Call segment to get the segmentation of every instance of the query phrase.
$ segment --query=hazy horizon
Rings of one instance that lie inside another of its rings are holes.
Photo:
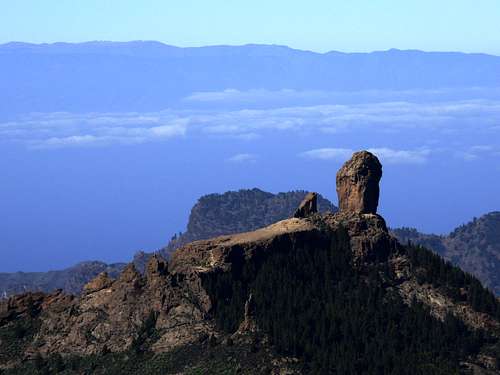
[[[164,46],[182,49],[190,49],[218,47],[235,47],[258,46],[264,46],[277,47],[323,55],[331,53],[354,54],[369,54],[373,53],[394,51],[411,52],[438,53],[455,53],[471,55],[477,54],[480,55],[487,55],[500,57],[500,51],[496,53],[491,53],[483,51],[471,51],[456,49],[422,49],[409,47],[405,48],[388,47],[384,49],[350,50],[333,49],[319,50],[305,46],[303,47],[294,47],[286,44],[268,43],[252,43],[252,42],[237,44],[210,44],[188,45],[173,44],[166,41],[152,39],[140,40],[130,39],[132,40],[94,40],[93,39],[78,41],[50,41],[40,42],[21,40],[10,40],[1,42],[0,46],[12,44],[22,44],[40,46],[62,45],[65,44],[71,45],[86,44],[119,44],[142,43],[157,43]]]
[[[130,0],[71,2],[51,0],[41,2],[29,0],[21,2],[11,2],[4,4],[0,18],[0,43],[11,40],[42,42],[101,40],[159,40],[170,44],[183,46],[257,43],[289,45],[295,48],[321,51],[336,50],[355,51],[386,50],[390,48],[430,50],[451,50],[500,54],[499,3],[493,0],[483,0],[474,4],[445,0],[437,3],[427,0],[411,3],[403,3],[393,0],[383,0],[377,3],[362,1],[354,4],[337,1],[315,0],[305,3],[290,2],[281,0],[270,2],[259,0],[248,3],[230,3],[220,0],[216,0],[209,3],[195,0],[176,3],[152,0],[145,4]]]
[[[369,149],[377,154],[384,165],[380,210],[391,227],[412,226],[424,232],[445,233],[477,216],[500,209],[500,136],[500,2],[487,0],[472,4],[453,1],[404,3],[394,0],[347,2],[320,0],[303,3],[257,0],[252,3],[190,0],[178,3],[151,0],[146,4],[131,0],[43,1],[28,0],[3,4],[0,20],[0,167],[3,177],[0,187],[0,208],[3,224],[0,230],[1,271],[60,269],[83,260],[126,261],[138,250],[152,251],[166,244],[174,233],[184,230],[191,206],[204,194],[256,187],[273,192],[298,189],[315,190],[336,203],[334,180],[336,170],[354,150]]]

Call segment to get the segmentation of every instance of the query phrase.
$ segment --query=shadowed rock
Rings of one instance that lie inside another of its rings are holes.
[[[318,194],[313,192],[309,192],[304,198],[295,212],[293,216],[295,218],[304,218],[309,216],[314,213],[318,213],[317,204],[317,200]]]
[[[340,211],[344,211],[375,214],[377,211],[379,196],[379,182],[382,176],[382,166],[377,157],[368,151],[361,151],[353,154],[352,158],[346,162],[338,172],[336,176],[336,184]]]

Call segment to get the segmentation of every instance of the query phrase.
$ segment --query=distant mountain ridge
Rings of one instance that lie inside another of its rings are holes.
[[[272,223],[292,216],[294,211],[307,193],[306,191],[296,191],[274,194],[255,188],[227,192],[223,194],[210,194],[201,197],[191,211],[186,231],[174,236],[165,248],[158,251],[164,258],[168,259],[173,251],[188,242],[222,235],[254,230],[268,225]],[[110,277],[114,277],[124,269],[126,263],[107,264],[96,261],[80,263],[64,270],[44,272],[34,272],[0,273],[0,299],[7,296],[28,291],[36,291],[51,292],[56,289],[63,289],[66,293],[79,294],[85,284],[102,272],[107,272]],[[133,263],[140,272],[144,272],[146,265],[152,254],[140,251],[134,256]],[[320,212],[336,212],[337,208],[328,200],[319,195],[318,200],[318,208]]]
[[[166,248],[159,252],[166,258],[176,249],[190,242],[224,235],[252,231],[266,226],[278,221],[291,217],[298,206],[307,193],[306,191],[296,191],[274,194],[255,188],[253,189],[242,189],[238,191],[231,191],[220,194],[211,194],[201,197],[192,209],[189,218],[186,232],[174,236]],[[318,212],[336,212],[337,208],[327,199],[319,194],[318,199]]]
[[[0,100],[3,104],[0,114],[6,117],[24,113],[62,111],[76,112],[95,111],[150,111],[185,105],[183,99],[195,92],[218,91],[227,89],[246,90],[258,89],[275,90],[282,89],[336,91],[429,89],[483,87],[495,88],[500,86],[500,57],[482,54],[469,54],[454,52],[425,52],[414,50],[392,50],[367,53],[345,53],[333,51],[324,54],[273,45],[216,46],[181,48],[154,42],[104,42],[39,44],[11,43],[0,45]]]
[[[76,294],[80,293],[84,284],[98,275],[103,272],[107,272],[111,277],[115,277],[122,271],[126,264],[122,263],[107,264],[99,261],[89,261],[79,263],[71,267],[62,270],[43,272],[30,272],[0,273],[0,299],[12,295],[32,291],[36,292],[39,291],[50,292],[57,289],[61,289],[68,293]]]

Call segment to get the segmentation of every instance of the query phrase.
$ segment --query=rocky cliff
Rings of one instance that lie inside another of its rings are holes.
[[[211,194],[201,197],[193,207],[190,214],[186,232],[174,237],[161,253],[165,257],[169,257],[174,250],[187,243],[198,240],[211,238],[222,235],[251,231],[263,227],[292,216],[303,199],[307,196],[307,191],[296,191],[274,194],[255,188],[253,189],[244,189],[237,191],[231,191],[221,194]],[[336,212],[337,208],[328,200],[318,194],[317,199],[317,208],[319,212]]]
[[[228,373],[267,374],[360,374],[395,373],[399,374],[498,373],[500,360],[500,306],[495,298],[475,279],[422,248],[402,245],[388,232],[384,219],[373,210],[365,214],[354,207],[377,207],[378,201],[372,184],[361,187],[368,192],[351,197],[343,196],[355,188],[339,189],[339,200],[352,202],[338,213],[317,213],[311,210],[297,217],[282,220],[254,231],[218,237],[189,243],[176,250],[168,262],[156,256],[150,258],[143,276],[130,263],[115,280],[104,273],[87,284],[83,294],[77,297],[58,292],[50,294],[30,293],[13,297],[0,304],[0,368],[6,374],[53,373],[133,374]],[[347,170],[347,175],[357,175],[357,170]]]
[[[256,188],[227,192],[223,194],[212,194],[201,197],[192,209],[185,232],[174,236],[165,248],[159,250],[159,254],[168,259],[173,251],[188,242],[222,235],[254,230],[291,216],[307,192],[303,191],[296,191],[273,194]],[[50,292],[59,289],[71,294],[79,294],[85,284],[102,272],[107,272],[110,276],[115,277],[122,271],[126,263],[107,264],[96,261],[87,261],[59,271],[37,272],[0,273],[0,299],[19,293],[30,291]],[[147,263],[152,253],[140,251],[135,254],[133,261],[139,272],[143,273]],[[335,212],[337,208],[328,200],[319,195],[316,200],[320,211],[324,212],[328,211]]]

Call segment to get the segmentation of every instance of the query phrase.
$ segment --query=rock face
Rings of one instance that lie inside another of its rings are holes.
[[[274,194],[255,188],[227,192],[223,194],[211,194],[202,196],[192,208],[187,226],[187,231],[173,238],[164,250],[159,251],[164,258],[168,258],[173,251],[190,242],[225,235],[251,231],[270,225],[278,221],[286,219],[292,216],[299,205],[308,193],[304,191],[296,191]],[[338,208],[318,193],[317,198],[318,212],[336,212]]]
[[[93,279],[83,287],[84,294],[88,294],[99,291],[103,289],[107,288],[111,285],[113,281],[108,275],[105,271]]]
[[[363,152],[355,154],[336,176],[343,210],[336,213],[314,213],[314,194],[301,205],[301,216],[283,220],[256,230],[192,242],[176,250],[168,262],[156,255],[149,258],[142,275],[133,264],[128,265],[115,280],[102,273],[89,283],[80,297],[68,296],[60,292],[48,295],[41,293],[16,296],[0,303],[0,371],[19,366],[32,359],[79,356],[101,359],[102,371],[81,371],[77,373],[105,374],[109,362],[135,361],[161,359],[162,354],[173,355],[164,363],[176,363],[176,356],[191,350],[178,367],[160,373],[220,373],[221,367],[192,367],[193,363],[203,366],[217,356],[233,374],[245,358],[254,355],[266,366],[256,368],[253,360],[245,364],[244,374],[285,373],[290,339],[301,347],[291,353],[301,361],[308,361],[303,348],[311,347],[311,356],[318,352],[339,356],[329,363],[320,361],[330,356],[318,356],[321,365],[330,366],[328,373],[343,373],[336,363],[355,357],[366,357],[364,372],[369,373],[381,352],[363,352],[364,348],[376,347],[390,334],[396,344],[390,347],[393,357],[380,368],[381,373],[399,373],[391,365],[396,360],[404,361],[406,355],[419,361],[426,351],[412,353],[427,341],[435,356],[429,365],[439,365],[447,349],[434,344],[432,335],[449,313],[469,327],[487,330],[492,344],[500,337],[500,306],[492,296],[486,294],[487,305],[472,306],[466,298],[474,292],[474,299],[486,293],[477,284],[472,290],[470,284],[448,285],[449,274],[436,281],[427,275],[438,277],[446,268],[440,266],[440,272],[430,268],[436,261],[425,263],[425,253],[414,257],[389,234],[384,219],[376,213],[381,166],[373,155]],[[483,343],[477,352],[465,352],[469,346],[465,344],[457,350],[456,357],[483,366],[482,358],[494,358]],[[377,339],[361,334],[343,335],[352,330],[359,332],[382,332]],[[430,311],[412,308],[414,299],[429,307]],[[336,340],[334,344],[321,346],[316,344],[326,337]],[[401,338],[398,330],[385,328],[399,325],[402,332],[412,332]],[[461,329],[442,345],[454,343]],[[228,361],[227,350],[243,350],[233,352],[232,361]],[[414,320],[431,324],[411,325]],[[337,346],[345,348],[337,351],[326,351]],[[297,374],[318,373],[298,370]],[[352,356],[341,356],[346,349]],[[422,333],[416,327],[429,330]],[[408,367],[405,361],[400,369]]]
[[[309,216],[314,213],[317,213],[318,209],[317,208],[317,200],[318,194],[314,192],[309,192],[300,204],[296,211],[295,210],[294,217],[297,218],[304,218]]]
[[[379,196],[379,182],[382,176],[382,166],[376,156],[366,151],[361,151],[353,154],[352,158],[344,164],[337,174],[336,179],[337,191],[340,211],[347,211],[361,213],[368,213],[375,214],[377,211]]]

